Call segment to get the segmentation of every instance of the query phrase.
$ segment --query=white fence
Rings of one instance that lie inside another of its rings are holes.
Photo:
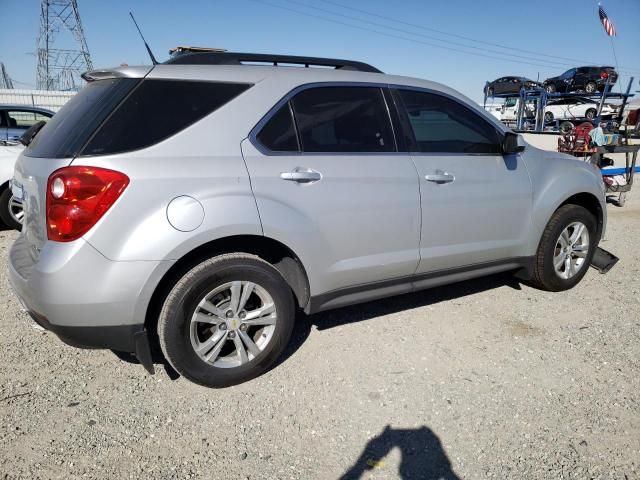
[[[0,104],[5,104],[31,106],[45,108],[57,112],[76,92],[38,90],[12,89],[0,89]]]

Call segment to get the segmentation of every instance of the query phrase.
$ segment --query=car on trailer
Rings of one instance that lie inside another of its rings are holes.
[[[541,83],[529,79],[525,77],[517,76],[506,76],[487,83],[485,86],[484,92],[487,97],[491,97],[496,94],[506,94],[511,93],[518,94],[522,88],[529,89],[541,87]]]
[[[559,76],[547,78],[543,83],[543,86],[548,93],[561,92],[559,93],[579,92],[583,91],[590,94],[604,91],[606,85],[612,86],[617,82],[618,75],[614,68],[610,66],[585,66],[569,69]]]

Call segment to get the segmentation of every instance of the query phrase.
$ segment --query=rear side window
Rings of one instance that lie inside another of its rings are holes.
[[[96,81],[90,83],[68,101],[57,114],[53,116],[36,136],[25,151],[25,155],[32,157],[55,158],[75,157],[95,130],[131,90],[135,87],[139,80],[122,78]]]
[[[388,113],[381,89],[374,87],[319,87],[305,90],[299,93],[293,98],[292,103],[300,137],[302,150],[306,152],[344,152],[348,153],[363,152],[370,153],[396,151],[395,143]]]
[[[258,141],[265,147],[271,151],[276,152],[295,152],[299,151],[298,141],[289,103],[286,103],[273,115],[265,125],[257,136]]]
[[[82,151],[82,155],[96,155],[117,153],[144,148],[159,142],[189,126],[222,106],[249,88],[249,84],[226,83],[149,79],[142,82],[107,120]]]
[[[498,131],[478,114],[456,101],[440,95],[424,92],[405,90],[399,90],[398,92],[406,111],[418,151],[420,152],[476,154],[493,154],[500,153],[501,149]]]

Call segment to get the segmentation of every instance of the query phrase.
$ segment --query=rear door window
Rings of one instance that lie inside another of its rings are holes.
[[[395,140],[387,108],[381,88],[375,87],[332,87],[311,88],[300,92],[293,98],[292,103],[300,137],[302,151],[307,152],[366,153],[391,152],[396,150]]]
[[[269,150],[275,152],[292,152],[299,151],[299,146],[291,110],[289,103],[286,103],[272,116],[257,135],[257,140],[265,147]]]

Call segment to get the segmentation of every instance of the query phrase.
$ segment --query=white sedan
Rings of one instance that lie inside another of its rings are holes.
[[[23,149],[23,145],[1,141],[0,144],[0,224],[3,224],[12,229],[20,229],[23,216],[23,210],[22,203],[13,197],[9,181],[13,178],[15,162]]]
[[[549,100],[546,105],[544,118],[546,123],[556,120],[569,120],[586,118],[592,120],[596,116],[598,108],[598,103],[587,98],[579,97],[571,97],[567,98],[562,98],[555,100]],[[602,109],[601,116],[604,117],[613,115],[617,113],[617,109],[614,105],[604,104]]]

